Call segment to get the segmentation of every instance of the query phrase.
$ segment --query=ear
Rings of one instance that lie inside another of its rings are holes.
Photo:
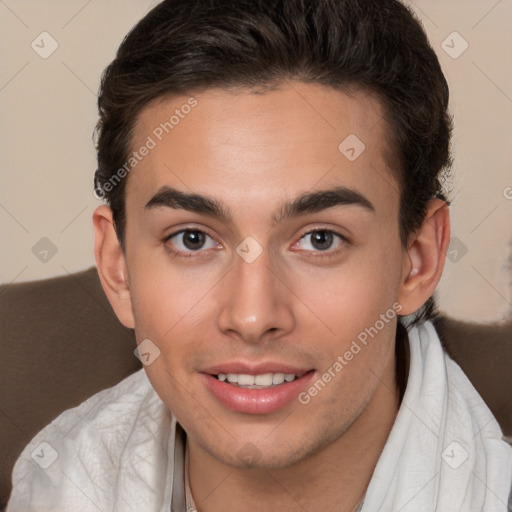
[[[447,203],[439,199],[434,199],[429,202],[425,219],[420,227],[409,240],[408,248],[404,255],[402,278],[399,292],[398,301],[402,306],[401,315],[407,315],[415,312],[432,296],[441,278],[450,239],[450,226],[449,209]]]
[[[127,327],[134,328],[134,322],[125,256],[120,246],[114,226],[111,209],[103,205],[97,208],[93,215],[93,220],[95,235],[95,243],[94,248],[96,263],[101,283],[109,301],[121,323]]]

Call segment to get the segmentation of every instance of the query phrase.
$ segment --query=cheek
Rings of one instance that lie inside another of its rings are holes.
[[[398,295],[401,271],[399,249],[381,248],[355,252],[345,261],[338,266],[327,271],[324,269],[309,273],[301,278],[302,282],[300,287],[301,295],[331,331],[344,338],[356,336],[361,330],[374,324],[395,302]]]
[[[136,337],[139,342],[146,339],[151,340],[159,350],[159,355],[155,362],[145,368],[154,388],[168,405],[180,410],[183,390],[187,388],[191,372],[194,372],[198,354],[207,351],[208,340],[214,339],[216,335],[214,331],[216,301],[214,300],[217,287],[222,285],[222,269],[218,267],[206,268],[178,265],[169,260],[173,257],[165,255],[147,256],[142,253],[139,258],[133,257],[130,263],[130,284]]]
[[[327,423],[335,424],[352,415],[368,400],[379,383],[393,354],[397,316],[396,294],[397,288],[397,272],[388,267],[386,272],[382,272],[386,265],[379,264],[370,257],[367,262],[360,258],[350,269],[334,271],[321,292],[314,285],[314,279],[310,284],[312,290],[317,290],[309,295],[311,310],[318,311],[323,324],[331,331],[327,336],[315,337],[318,332],[318,321],[302,325],[309,333],[308,339],[317,339],[322,353],[322,366],[318,368],[320,380],[326,384],[324,393],[321,382],[318,388],[306,390],[305,400],[311,399],[311,405],[320,415],[330,419]]]
[[[172,410],[185,417],[192,412],[188,392],[190,366],[196,352],[202,350],[203,342],[202,336],[206,336],[204,327],[211,315],[203,307],[209,303],[203,300],[210,288],[205,280],[195,279],[185,273],[176,272],[157,265],[140,267],[136,265],[132,266],[131,282],[132,306],[135,322],[135,331],[138,342],[148,339],[158,348],[158,357],[149,365],[143,367],[154,388],[162,400]]]
[[[302,292],[308,299],[308,307],[317,313],[322,322],[328,329],[322,329],[327,335],[318,340],[323,352],[321,374],[327,373],[325,380],[332,379],[331,392],[323,394],[327,410],[340,395],[344,396],[346,401],[345,405],[350,410],[363,400],[378,383],[377,375],[381,375],[393,352],[398,307],[396,303],[400,277],[400,245],[391,247],[377,247],[358,252],[339,266],[330,270],[327,277],[313,274],[303,280]],[[318,320],[313,319],[302,327],[309,331],[309,337],[313,338],[320,333]],[[321,406],[322,399],[316,405]]]
[[[171,260],[174,256],[165,254],[163,249],[154,251],[155,255],[134,254],[130,263],[130,285],[133,311],[135,318],[135,330],[145,336],[163,340],[172,336],[172,332],[183,323],[189,323],[197,320],[198,315],[204,314],[205,298],[215,289],[215,283],[221,280],[222,275],[217,268],[198,267],[178,265]]]

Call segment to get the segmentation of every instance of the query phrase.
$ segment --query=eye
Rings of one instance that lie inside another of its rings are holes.
[[[342,245],[345,240],[341,235],[329,230],[316,230],[305,234],[298,242],[300,249],[307,251],[317,251],[324,252],[330,250],[336,249]]]
[[[218,244],[208,235],[202,231],[198,230],[183,230],[172,234],[166,238],[166,242],[170,242],[177,251],[186,252],[196,252],[202,249],[208,249],[217,247]]]

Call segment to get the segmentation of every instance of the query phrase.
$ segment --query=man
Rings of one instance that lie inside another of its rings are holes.
[[[448,169],[451,122],[447,113],[448,89],[436,57],[416,19],[395,0],[284,0],[280,1],[168,0],[155,7],[128,35],[103,77],[99,101],[97,193],[107,200],[94,214],[96,260],[102,285],[121,323],[135,330],[144,370],[61,415],[32,441],[15,466],[13,495],[7,510],[268,511],[506,511],[512,478],[512,453],[495,419],[459,367],[444,353],[432,323],[433,294],[442,273],[449,237],[449,215],[441,184],[442,173]],[[34,463],[40,447],[56,455],[44,468]]]

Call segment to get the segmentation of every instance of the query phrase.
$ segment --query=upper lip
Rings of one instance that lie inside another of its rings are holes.
[[[201,373],[204,373],[212,375],[225,374],[238,374],[257,375],[269,373],[276,373],[293,374],[300,377],[312,369],[312,368],[293,366],[285,363],[273,362],[267,362],[253,363],[237,361],[218,364],[201,370]]]

